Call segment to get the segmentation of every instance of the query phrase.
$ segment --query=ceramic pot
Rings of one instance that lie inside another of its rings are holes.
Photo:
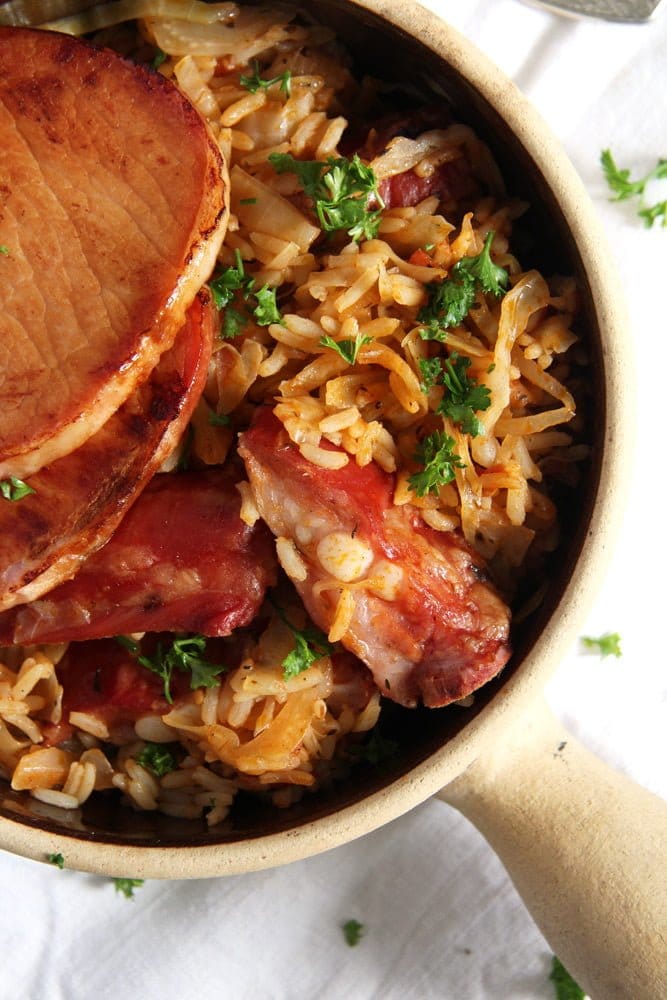
[[[0,788],[0,847],[42,861],[49,852],[62,852],[69,867],[97,873],[153,878],[211,877],[287,863],[331,848],[369,832],[436,794],[462,811],[480,830],[498,853],[550,945],[579,982],[593,997],[655,1000],[667,994],[664,964],[667,906],[660,867],[667,845],[667,810],[661,801],[614,773],[585,750],[551,718],[541,697],[544,684],[577,636],[607,564],[622,513],[624,470],[633,445],[631,388],[625,314],[614,269],[586,192],[558,143],[512,83],[466,40],[416,3],[397,0],[309,0],[308,11],[334,27],[368,72],[411,82],[445,104],[489,142],[512,193],[531,202],[530,225],[537,240],[531,264],[577,277],[582,298],[582,320],[593,373],[592,458],[575,512],[566,519],[566,542],[556,556],[544,605],[514,632],[515,655],[503,675],[479,692],[472,710],[388,712],[388,725],[401,746],[400,758],[370,772],[354,774],[342,787],[317,794],[285,812],[246,803],[224,826],[207,832],[195,824],[118,808],[116,801],[91,802],[73,816]],[[32,23],[90,5],[84,1],[19,2],[0,5],[0,22]]]

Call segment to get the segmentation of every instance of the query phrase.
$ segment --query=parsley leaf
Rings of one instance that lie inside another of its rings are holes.
[[[335,350],[350,365],[355,365],[360,348],[365,344],[372,342],[373,338],[368,336],[362,336],[359,331],[354,339],[348,338],[337,341],[328,335],[324,335],[320,338],[319,345]]]
[[[113,638],[121,646],[133,654],[137,654],[139,651],[139,644],[129,636],[123,635],[118,635]]]
[[[365,742],[352,744],[347,751],[351,756],[374,765],[396,756],[399,746],[396,741],[383,737],[377,727],[372,729],[368,738]]]
[[[437,357],[419,360],[419,366],[422,376],[422,380],[421,387],[423,392],[426,393],[438,382],[442,374],[441,359]]]
[[[221,339],[233,339],[239,335],[247,324],[248,320],[247,315],[232,307],[228,306],[225,310],[220,335]]]
[[[428,302],[420,311],[417,318],[424,326],[420,333],[422,339],[434,339],[442,341],[446,340],[446,329],[460,325],[468,314],[473,304],[478,290],[497,296],[503,295],[509,279],[507,271],[493,263],[490,254],[494,234],[492,230],[487,234],[482,252],[475,256],[462,258],[454,265],[448,277],[441,282],[427,284]]]
[[[602,150],[600,161],[609,187],[615,195],[614,201],[626,200],[632,197],[642,195],[648,182],[655,179],[667,179],[667,159],[660,158],[653,170],[635,182],[630,179],[630,170],[618,168],[610,149]]]
[[[619,633],[607,633],[597,638],[587,637],[582,637],[581,641],[584,647],[590,650],[599,652],[601,659],[611,655],[617,658],[621,657],[622,653],[620,645],[621,637]]]
[[[463,432],[475,436],[481,433],[482,427],[475,411],[486,410],[490,405],[490,390],[485,386],[478,383],[476,379],[467,377],[466,372],[471,363],[469,358],[452,351],[451,356],[444,361],[444,369],[441,380],[447,391],[437,410],[459,425]]]
[[[177,760],[173,753],[168,749],[168,745],[159,743],[147,742],[145,746],[135,758],[136,762],[148,770],[152,771],[158,778],[177,769]]]
[[[277,288],[265,285],[253,294],[257,301],[257,305],[253,308],[253,313],[259,326],[267,326],[274,323],[282,324],[282,317],[277,305],[276,298]]]
[[[667,226],[667,199],[654,205],[638,210],[639,217],[643,219],[644,223],[647,228],[651,228],[656,221],[662,220],[662,227]]]
[[[231,417],[227,414],[210,412],[209,414],[208,421],[209,425],[213,426],[228,427],[231,425]]]
[[[351,159],[329,157],[326,162],[297,160],[289,154],[274,153],[269,155],[269,159],[277,173],[295,173],[299,179],[304,191],[311,199],[321,227],[326,233],[344,229],[353,240],[371,239],[377,235],[384,203],[379,193],[377,179],[372,169],[363,163],[356,153]],[[378,205],[377,209],[368,208],[370,203]]]
[[[447,329],[458,326],[463,322],[475,300],[475,284],[468,280],[460,281],[448,278],[439,283],[429,283],[426,287],[429,296],[427,305],[420,310],[417,320],[425,325],[420,331],[421,339],[445,341]]]
[[[22,480],[11,475],[8,479],[0,481],[0,494],[7,500],[14,502],[18,501],[31,494],[35,494],[35,490]]]
[[[216,309],[221,310],[230,304],[237,290],[242,290],[245,294],[249,293],[254,285],[254,279],[246,275],[244,265],[239,251],[235,250],[236,267],[229,267],[215,275],[209,284]]]
[[[7,256],[11,253],[8,246],[3,244],[0,244],[0,255]]]
[[[64,856],[60,853],[50,853],[46,855],[47,861],[54,865],[63,871],[64,868]]]
[[[115,891],[123,894],[128,899],[134,899],[134,889],[144,885],[144,879],[120,878],[114,877],[112,880],[115,887]]]
[[[284,680],[290,679],[307,670],[323,654],[316,652],[314,648],[310,645],[305,635],[297,631],[293,631],[295,647],[285,658],[282,662]]]
[[[667,179],[667,159],[662,158],[657,161],[656,166],[643,177],[636,180],[630,180],[630,169],[622,169],[618,167],[610,150],[606,149],[601,152],[600,161],[608,186],[614,194],[612,201],[623,201],[635,197],[640,198],[640,206],[638,214],[643,220],[646,227],[651,228],[655,222],[661,219],[663,226],[667,226],[667,201],[663,201],[651,206],[646,206],[643,202],[646,186],[651,180]]]
[[[559,960],[556,956],[553,956],[551,970],[549,979],[553,982],[556,995],[556,1000],[584,1000],[585,994]]]
[[[332,653],[335,647],[327,639],[323,632],[313,626],[300,631],[290,623],[282,609],[274,603],[274,607],[279,617],[292,633],[295,641],[294,649],[283,659],[282,663],[284,680],[288,680],[307,670],[314,662],[324,656]]]
[[[240,84],[251,93],[255,93],[260,89],[267,89],[277,83],[280,83],[280,91],[288,98],[291,93],[291,71],[287,70],[284,73],[270,79],[262,79],[259,72],[259,66],[257,62],[254,63],[254,71],[251,76],[243,75],[240,76]]]
[[[218,675],[229,669],[221,664],[214,664],[204,660],[201,654],[205,652],[206,638],[200,634],[173,639],[170,648],[165,650],[160,642],[153,657],[139,656],[138,662],[163,679],[165,700],[170,704],[174,703],[171,693],[171,682],[174,669],[191,673],[190,688],[194,690],[200,687],[211,687],[216,684]]]
[[[184,656],[185,668],[191,671],[191,677],[190,686],[192,690],[203,687],[209,688],[217,685],[219,675],[229,669],[225,665],[211,663],[190,653],[184,653],[180,651],[179,656]],[[205,647],[205,637],[193,637],[192,642],[198,643],[197,647],[203,651]]]
[[[423,465],[423,470],[410,476],[409,481],[410,488],[420,497],[428,493],[437,493],[440,486],[445,485],[455,479],[455,467],[461,468],[465,467],[459,456],[452,451],[456,441],[442,431],[436,431],[421,441],[414,456],[415,460]]]
[[[491,245],[495,234],[490,230],[486,236],[484,246],[479,255],[461,258],[454,266],[451,272],[458,278],[472,279],[481,290],[500,298],[505,292],[509,278],[507,270],[493,263],[490,254]]]
[[[355,919],[349,919],[343,924],[341,926],[346,943],[351,947],[356,946],[359,942],[365,931],[364,925]]]
[[[151,63],[152,68],[156,70],[168,59],[167,55],[159,46],[156,50],[154,57]]]
[[[334,646],[327,639],[323,632],[314,627],[300,631],[294,628],[290,623],[283,619],[292,632],[295,640],[295,647],[285,658],[282,662],[284,680],[288,680],[306,670],[318,659],[333,652]]]
[[[230,306],[238,291],[244,299],[247,303],[252,296],[256,303],[251,310],[259,326],[267,326],[273,323],[282,323],[282,318],[276,302],[276,288],[269,287],[267,283],[256,292],[254,291],[255,279],[246,274],[240,252],[235,250],[236,266],[229,267],[215,275],[209,284],[215,305],[218,310],[225,310],[221,335],[223,339],[232,339],[240,333],[248,321],[247,315]]]

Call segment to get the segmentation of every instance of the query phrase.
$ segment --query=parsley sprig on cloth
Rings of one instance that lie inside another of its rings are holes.
[[[606,149],[601,154],[600,161],[605,177],[610,189],[614,194],[612,201],[624,201],[633,198],[639,198],[639,206],[637,213],[647,228],[651,228],[655,222],[661,222],[662,226],[667,226],[667,199],[658,202],[651,205],[646,204],[644,198],[647,185],[654,180],[667,179],[667,159],[660,158],[653,169],[644,176],[636,180],[631,179],[630,170],[626,168],[619,168],[610,150]]]

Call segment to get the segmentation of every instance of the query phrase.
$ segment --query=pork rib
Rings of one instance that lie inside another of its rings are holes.
[[[227,217],[225,169],[216,145],[200,115],[170,82],[151,70],[66,35],[20,28],[0,28],[0,244],[7,248],[0,270],[0,480],[12,475],[23,479],[73,450],[94,434],[148,375],[164,351],[170,347],[199,288],[211,270],[223,238]]]
[[[341,643],[368,665],[382,694],[404,705],[413,707],[421,697],[427,706],[437,707],[465,697],[495,675],[509,659],[509,611],[486,578],[481,558],[455,533],[438,533],[424,524],[416,507],[393,505],[393,477],[372,463],[360,469],[353,461],[339,470],[322,469],[304,459],[270,409],[265,407],[240,439],[239,452],[245,463],[258,509],[274,534],[295,544],[297,560],[282,560],[313,621],[327,632],[331,627],[341,592],[350,584],[355,609]]]
[[[33,600],[74,574],[86,555],[106,542],[134,500],[177,443],[201,393],[206,378],[217,314],[207,293],[201,292],[190,308],[185,324],[173,347],[163,355],[149,381],[138,388],[133,395],[92,438],[75,451],[36,473],[29,481],[35,492],[14,503],[0,500],[0,609]]]

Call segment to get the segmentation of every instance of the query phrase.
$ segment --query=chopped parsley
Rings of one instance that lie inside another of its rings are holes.
[[[221,413],[210,412],[209,414],[208,421],[211,426],[229,427],[231,424],[231,419],[229,415]]]
[[[355,919],[350,919],[341,925],[341,927],[346,943],[351,947],[356,946],[359,942],[365,931],[364,925]]]
[[[434,282],[426,286],[429,296],[427,304],[421,309],[417,317],[419,322],[424,324],[419,335],[424,339],[446,340],[446,329],[461,325],[473,305],[478,290],[500,297],[505,292],[509,278],[506,270],[494,264],[489,253],[495,232],[491,231],[487,234],[482,252],[475,256],[462,258],[454,265],[448,277],[441,282]]]
[[[12,502],[18,501],[31,494],[35,494],[35,490],[24,481],[14,476],[11,476],[7,479],[0,481],[0,494],[6,499]]]
[[[245,205],[249,205],[256,204],[257,202],[257,198],[253,197],[249,197],[249,198],[240,199],[240,204]]]
[[[222,327],[220,335],[224,339],[233,339],[239,335],[247,324],[248,319],[247,315],[230,306],[225,309]]]
[[[246,294],[251,290],[254,284],[254,279],[246,275],[242,258],[238,248],[235,252],[236,266],[227,268],[215,276],[209,284],[216,309],[221,310],[230,304],[238,290],[242,290]]]
[[[50,853],[46,855],[47,861],[62,870],[64,869],[65,860],[63,855],[60,853]]]
[[[254,71],[252,75],[240,75],[240,84],[251,93],[255,93],[261,89],[267,89],[276,84],[280,83],[280,90],[285,97],[289,97],[291,93],[291,71],[287,70],[284,73],[270,79],[262,79],[260,75],[258,62],[254,62]]]
[[[321,631],[314,626],[301,630],[292,625],[282,610],[274,602],[274,607],[279,617],[292,633],[295,641],[294,649],[282,660],[283,675],[284,679],[288,680],[307,670],[312,664],[323,656],[331,654],[335,648]]]
[[[356,153],[351,159],[329,157],[326,162],[297,160],[288,154],[275,153],[269,155],[269,159],[277,173],[296,173],[305,193],[311,198],[321,228],[326,232],[345,230],[353,240],[373,239],[377,234],[384,203],[379,193],[377,179],[372,169],[364,164]],[[371,209],[370,204],[379,206]]]
[[[375,765],[396,756],[400,745],[396,741],[383,737],[377,728],[372,729],[368,738],[365,742],[352,744],[348,749],[349,754],[359,760]]]
[[[267,326],[271,324],[280,324],[282,321],[282,317],[278,308],[276,300],[276,288],[265,285],[254,294],[257,303],[253,310],[253,314],[259,326]]]
[[[112,879],[116,892],[122,893],[127,899],[134,899],[134,889],[139,888],[144,885],[144,879],[120,878],[114,877]]]
[[[653,180],[667,179],[667,159],[661,158],[657,161],[656,166],[643,177],[636,180],[630,179],[630,169],[622,169],[618,167],[610,150],[606,149],[601,152],[600,161],[607,183],[614,196],[611,201],[623,201],[634,197],[639,198],[638,214],[647,228],[651,228],[656,221],[661,221],[663,226],[667,226],[667,199],[650,206],[645,205],[643,200],[647,183]]]
[[[166,744],[147,742],[145,746],[135,758],[136,762],[157,776],[160,777],[175,770],[178,766],[176,758]]]
[[[581,637],[582,644],[587,649],[598,652],[601,658],[612,655],[617,658],[621,657],[622,653],[620,645],[621,637],[619,633],[607,633],[597,638],[589,637]]]
[[[222,339],[232,339],[239,335],[247,324],[249,316],[253,316],[259,326],[267,326],[273,323],[283,323],[276,301],[276,288],[269,287],[267,283],[260,290],[254,291],[255,279],[246,274],[240,252],[235,250],[236,265],[227,268],[215,275],[209,284],[216,309],[225,311],[221,333]],[[244,313],[230,305],[239,291],[244,301],[250,305],[249,312]]]
[[[459,457],[453,450],[455,443],[453,438],[441,431],[436,431],[423,439],[420,443],[414,456],[415,461],[423,465],[422,471],[415,473],[409,477],[409,486],[420,498],[428,493],[437,493],[440,486],[450,483],[455,477],[455,469],[466,467]]]
[[[439,380],[442,373],[441,358],[434,357],[434,358],[419,359],[419,366],[422,376],[422,380],[421,387],[423,392],[427,393]]]
[[[505,269],[493,263],[490,254],[491,246],[495,234],[490,230],[486,236],[484,246],[480,254],[470,257],[465,257],[459,260],[452,270],[455,277],[473,281],[483,291],[499,298],[505,293],[509,278],[508,273]]]
[[[482,432],[482,426],[475,413],[490,407],[490,389],[466,374],[471,362],[469,358],[453,352],[448,359],[435,358],[421,359],[419,364],[422,375],[422,390],[427,393],[435,384],[441,384],[445,390],[442,400],[435,411],[446,416],[460,427],[463,432],[475,436]]]
[[[165,62],[167,58],[167,53],[158,47],[155,52],[155,54],[151,63],[152,68],[156,70]]]
[[[363,336],[358,332],[353,340],[350,338],[337,341],[328,335],[323,335],[319,342],[320,346],[327,347],[335,351],[350,365],[355,365],[360,348],[364,345],[372,342],[373,337]]]
[[[558,958],[554,955],[552,961],[552,965],[549,979],[553,982],[556,996],[556,1000],[584,1000],[585,994],[562,964]]]
[[[114,636],[114,640],[121,646],[130,652],[136,655],[139,651],[139,644],[129,636],[123,635]]]
[[[160,642],[153,657],[139,656],[138,662],[157,675],[163,680],[165,698],[170,705],[174,702],[171,693],[171,682],[174,669],[191,673],[190,686],[192,690],[202,687],[211,687],[218,683],[217,677],[228,669],[224,665],[211,663],[203,658],[207,639],[201,635],[193,635],[174,639],[166,650]]]
[[[639,217],[643,219],[644,223],[647,228],[652,228],[654,222],[661,220],[663,226],[667,226],[667,199],[650,206],[638,210]]]
[[[0,244],[0,255],[7,256],[11,253],[8,246],[3,244]]]
[[[334,648],[332,644],[328,642],[324,633],[314,627],[300,631],[294,628],[290,623],[286,623],[292,632],[295,642],[295,647],[285,658],[282,662],[284,680],[288,680],[308,669],[316,661],[322,657],[331,653]]]
[[[482,427],[475,413],[487,409],[490,405],[490,390],[485,386],[479,384],[475,378],[468,377],[466,373],[471,363],[470,358],[452,352],[451,356],[444,361],[441,379],[446,391],[437,411],[446,416],[459,426],[464,433],[475,436],[481,433]]]

